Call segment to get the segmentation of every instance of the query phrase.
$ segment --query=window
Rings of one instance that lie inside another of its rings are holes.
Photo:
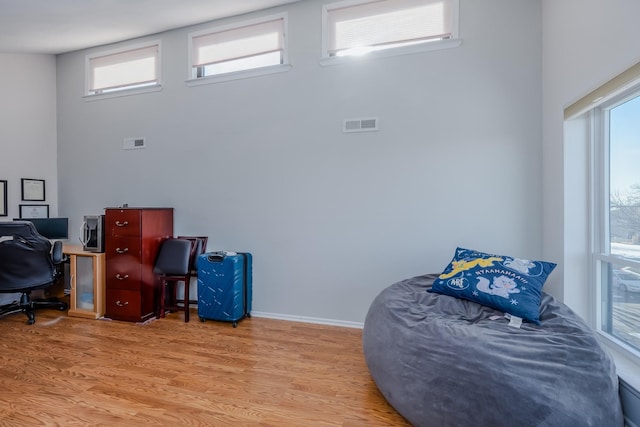
[[[325,58],[355,55],[384,50],[412,46],[424,46],[430,43],[457,38],[457,27],[458,5],[457,0],[379,0],[364,2],[344,2],[325,5],[323,9],[324,31],[324,41],[323,54]]]
[[[160,42],[155,42],[142,45],[130,46],[126,48],[88,55],[86,59],[87,65],[87,95],[94,95],[107,94],[126,90],[151,87],[160,85],[159,71],[160,63]]]
[[[605,334],[640,355],[640,91],[637,87],[634,91],[623,93],[592,110],[595,162],[594,168],[595,198],[594,215],[595,243],[594,259],[597,290],[597,328]]]
[[[195,32],[189,35],[190,53],[190,79],[197,79],[234,73],[280,66],[287,63],[285,30],[286,24],[286,15],[280,15],[263,18],[261,20],[246,22],[238,25],[223,27]]]

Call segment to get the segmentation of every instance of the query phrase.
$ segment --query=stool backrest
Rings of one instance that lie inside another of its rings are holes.
[[[191,261],[192,249],[194,242],[184,239],[170,238],[163,241],[160,247],[159,252],[154,265],[154,273],[160,275],[183,276],[189,274],[191,267]]]

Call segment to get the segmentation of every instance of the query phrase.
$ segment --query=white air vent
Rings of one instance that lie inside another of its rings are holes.
[[[145,148],[146,146],[146,141],[144,137],[139,137],[141,138],[125,138],[124,141],[123,145],[123,149],[138,149]]]
[[[360,118],[358,119],[345,119],[343,123],[343,132],[354,132],[377,131],[378,129],[378,118]]]

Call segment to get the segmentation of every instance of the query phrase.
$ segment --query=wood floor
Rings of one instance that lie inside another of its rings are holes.
[[[252,317],[242,321],[235,330],[230,324],[211,321],[201,323],[192,308],[192,321],[184,324],[181,312],[143,325],[125,322],[71,318],[65,313],[53,310],[38,310],[35,325],[26,325],[26,315],[18,313],[0,317],[0,426],[361,426],[409,426],[407,422],[390,407],[377,389],[366,367],[361,346],[362,330]]]

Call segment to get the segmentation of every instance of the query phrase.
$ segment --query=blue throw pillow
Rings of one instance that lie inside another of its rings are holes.
[[[542,289],[548,276],[557,264],[541,261],[532,261],[506,256],[489,254],[473,250],[458,247],[451,262],[434,282],[431,292],[439,293],[473,301],[538,324],[539,319]]]

